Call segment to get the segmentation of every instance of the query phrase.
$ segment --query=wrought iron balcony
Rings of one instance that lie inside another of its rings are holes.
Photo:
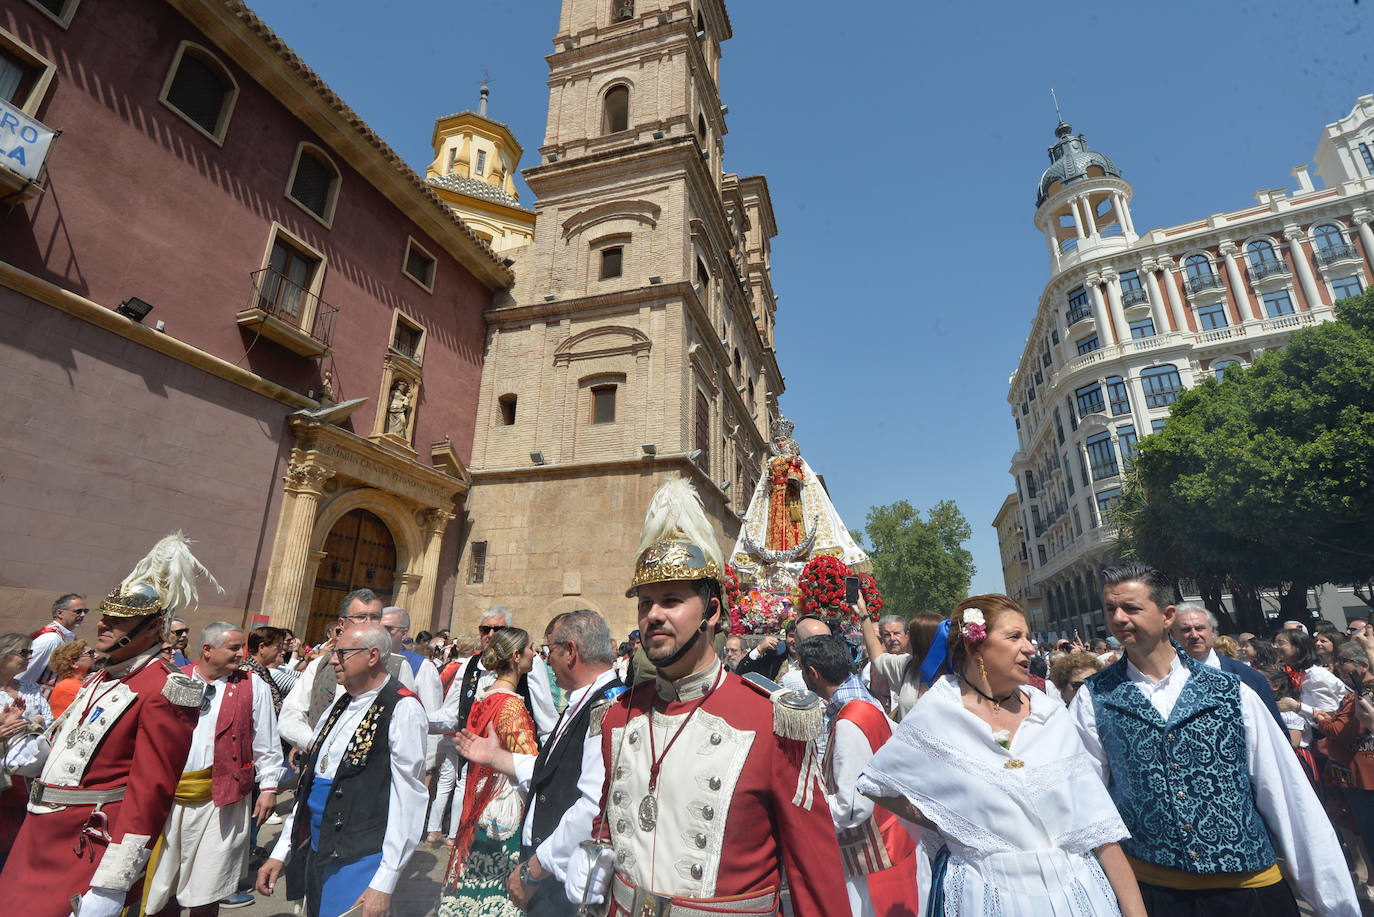
[[[315,294],[270,267],[252,273],[253,280],[246,308],[236,315],[238,325],[255,329],[264,336],[302,355],[316,357],[323,355],[330,349],[334,324],[338,309],[324,301]]]
[[[1224,289],[1225,283],[1222,275],[1212,272],[1190,277],[1184,282],[1185,292],[1190,295],[1209,290],[1218,289]]]
[[[1072,307],[1066,314],[1067,325],[1072,326],[1078,322],[1092,317],[1092,311],[1088,305]]]
[[[1317,248],[1316,257],[1318,264],[1324,267],[1335,263],[1349,261],[1359,261],[1361,256],[1354,246],[1347,243],[1337,243]]]
[[[1251,282],[1258,282],[1270,277],[1291,275],[1291,271],[1284,259],[1263,259],[1257,263],[1252,262],[1247,268]]]
[[[1122,290],[1122,301],[1124,306],[1129,307],[1136,305],[1145,304],[1149,301],[1147,291],[1142,288],[1133,288]]]

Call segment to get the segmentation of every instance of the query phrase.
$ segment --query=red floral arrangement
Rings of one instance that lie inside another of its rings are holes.
[[[844,602],[845,587],[844,579],[852,574],[848,566],[837,558],[825,554],[814,558],[806,564],[799,579],[800,611],[804,614],[817,614],[828,617],[838,615],[852,620],[855,616]]]
[[[726,563],[725,568],[725,574],[722,582],[727,608],[730,613],[732,625],[738,625],[738,609],[741,592],[741,586],[737,570],[733,565]],[[736,632],[733,627],[731,632]]]
[[[860,589],[867,609],[875,623],[884,604],[882,596],[875,578],[871,575],[866,573],[859,573]]]

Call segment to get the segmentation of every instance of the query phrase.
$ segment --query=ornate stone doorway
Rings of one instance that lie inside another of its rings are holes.
[[[320,564],[312,596],[305,638],[311,644],[322,642],[337,619],[339,605],[345,595],[357,588],[371,588],[389,605],[394,591],[397,555],[394,539],[384,522],[374,514],[364,509],[355,509],[341,517],[331,529],[325,541],[325,557]]]

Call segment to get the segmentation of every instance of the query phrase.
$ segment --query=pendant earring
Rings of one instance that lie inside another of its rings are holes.
[[[983,679],[989,695],[992,695],[992,690],[984,662],[981,657],[977,657],[981,673]]]

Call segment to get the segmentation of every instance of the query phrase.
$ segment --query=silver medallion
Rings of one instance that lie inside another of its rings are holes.
[[[77,740],[77,734],[76,729],[68,732],[66,737],[65,744],[68,749],[74,748]]]
[[[327,770],[329,765],[329,756],[327,751],[320,757],[319,770],[322,771]]]
[[[655,797],[651,794],[647,794],[641,799],[638,809],[638,817],[641,830],[648,832],[655,828],[658,814],[658,805]]]

